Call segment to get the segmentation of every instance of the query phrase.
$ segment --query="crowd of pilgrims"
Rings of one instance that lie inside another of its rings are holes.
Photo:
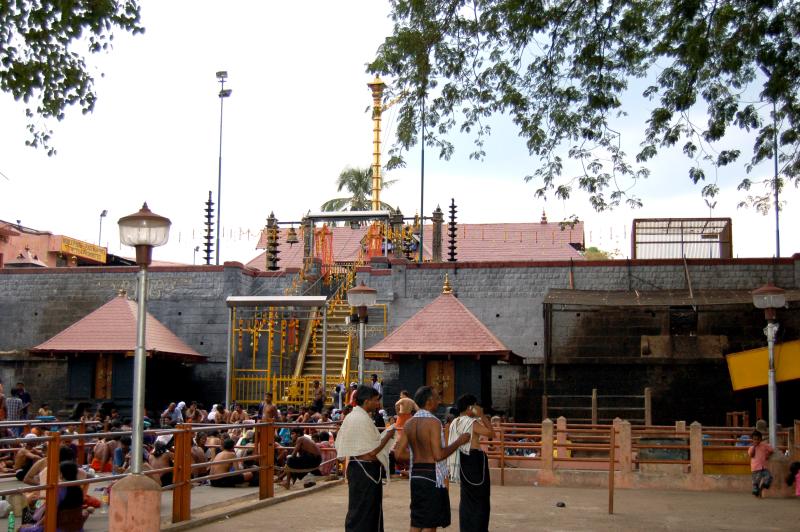
[[[223,487],[257,485],[259,475],[246,469],[256,465],[254,423],[267,420],[282,423],[275,433],[275,449],[276,481],[287,488],[307,475],[328,476],[340,467],[334,446],[337,425],[352,409],[349,394],[337,395],[339,408],[327,408],[319,383],[315,383],[313,404],[306,406],[279,407],[273,403],[271,394],[266,394],[261,402],[246,409],[240,404],[214,404],[208,410],[200,402],[173,402],[156,415],[149,411],[144,420],[143,471],[164,486],[173,484],[172,471],[156,472],[173,466],[175,448],[174,433],[157,434],[159,429],[173,429],[182,424],[204,425],[206,430],[193,432],[191,453],[193,464],[207,464],[191,471],[196,484]],[[60,478],[65,481],[130,472],[131,459],[131,420],[107,403],[93,407],[87,403],[77,404],[68,421],[85,421],[86,432],[99,434],[94,438],[84,439],[82,467],[78,465],[77,424],[66,424],[60,427],[32,425],[19,444],[6,445],[10,452],[0,454],[0,476],[13,476],[25,484],[34,486],[47,484],[47,443],[34,439],[57,427],[61,435],[61,446],[59,450]],[[59,523],[71,530],[78,530],[90,513],[103,505],[102,499],[92,496],[88,484],[59,489]],[[23,532],[40,531],[44,516],[44,490],[25,493],[28,506],[22,511]],[[0,438],[20,437],[25,431],[20,427],[0,427]],[[393,422],[382,409],[376,416],[376,424],[382,427]],[[59,421],[47,410],[47,421]],[[239,463],[228,461],[240,457]],[[306,487],[315,483],[308,480]]]
[[[172,429],[184,424],[204,426],[206,430],[193,432],[191,453],[193,464],[206,464],[191,471],[196,485],[219,487],[253,486],[258,484],[259,474],[247,470],[256,465],[254,423],[268,420],[283,424],[275,431],[275,480],[288,489],[298,480],[342,472],[342,460],[337,460],[334,444],[338,425],[355,408],[355,382],[349,387],[338,386],[331,406],[326,405],[321,386],[315,381],[311,405],[280,407],[273,403],[272,394],[267,393],[259,404],[246,409],[240,404],[213,404],[209,410],[199,402],[173,402],[157,415],[149,411],[144,420],[143,470],[163,486],[173,484],[173,471],[156,471],[173,468],[175,446],[174,433],[157,434],[159,429]],[[123,418],[117,409],[106,403],[93,408],[87,402],[75,406],[70,420],[86,422],[86,433],[98,433],[97,438],[84,439],[82,466],[78,466],[80,449],[74,436],[77,428],[74,424],[61,426],[61,446],[59,450],[60,478],[64,481],[129,472],[131,461],[131,418]],[[14,454],[5,453],[0,464],[0,474],[13,475],[23,483],[33,486],[46,484],[47,467],[46,444],[33,439],[51,428],[41,429],[34,425]],[[95,508],[100,508],[104,502],[90,494],[89,485],[59,489],[59,519],[81,524]],[[402,425],[417,409],[405,391],[394,408],[401,418],[389,416],[383,408],[374,410],[373,421],[379,429]],[[28,507],[23,513],[23,522],[28,522],[23,532],[37,532],[44,516],[44,491],[26,493]],[[408,475],[403,463],[396,464],[392,452],[390,469],[393,474]],[[0,437],[18,436],[10,429],[0,428]],[[382,392],[382,386],[373,375],[373,386]],[[403,400],[411,405],[405,409],[400,406]],[[314,480],[308,480],[303,487],[313,486]],[[501,420],[493,417],[493,424]],[[446,422],[454,416],[449,413]],[[231,463],[235,457],[242,460]]]

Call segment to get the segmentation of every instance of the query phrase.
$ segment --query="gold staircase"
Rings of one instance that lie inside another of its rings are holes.
[[[343,376],[343,369],[348,354],[349,340],[349,334],[346,328],[346,319],[349,315],[350,309],[346,301],[337,300],[333,299],[329,305],[327,319],[328,324],[326,362],[326,375],[329,382],[333,379],[340,383]],[[320,377],[322,373],[322,359],[323,323],[322,319],[317,319],[315,328],[312,333],[311,341],[301,365],[296,370],[295,375],[299,377]]]

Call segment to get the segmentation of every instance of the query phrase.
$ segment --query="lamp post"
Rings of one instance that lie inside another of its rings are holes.
[[[776,309],[785,306],[785,290],[770,284],[768,284],[752,291],[752,296],[755,307],[764,310],[767,326],[764,330],[768,343],[768,355],[769,359],[768,374],[768,393],[769,437],[771,446],[777,446],[777,412],[776,383],[774,357],[774,346],[776,334],[779,326],[776,320]]]
[[[145,202],[139,212],[118,219],[121,244],[136,247],[136,261],[139,266],[137,289],[137,335],[134,366],[131,463],[131,470],[135,475],[142,472],[142,455],[143,433],[145,374],[146,355],[145,334],[147,279],[147,268],[151,263],[153,247],[166,244],[169,238],[170,220],[151,212]]]
[[[368,320],[367,308],[376,304],[377,290],[366,286],[362,280],[361,284],[348,290],[347,295],[348,304],[357,309],[357,321],[359,325],[359,347],[358,380],[359,384],[364,383],[364,350],[365,326]]]
[[[223,120],[223,107],[224,99],[230,96],[233,90],[229,89],[225,89],[224,86],[228,76],[227,71],[217,71],[216,76],[220,84],[219,99],[220,97],[220,112],[219,135],[219,152],[218,175],[217,215],[216,238],[216,243],[215,252],[216,256],[215,263],[219,266],[220,234],[221,208],[221,182],[222,160],[222,142]]]
[[[107,216],[108,211],[104,209],[100,214],[99,223],[99,231],[98,242],[98,246],[102,247],[102,242],[101,244],[102,236],[102,226],[103,218]]]

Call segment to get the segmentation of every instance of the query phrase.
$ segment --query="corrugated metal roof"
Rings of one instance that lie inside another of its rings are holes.
[[[703,306],[745,304],[752,304],[752,296],[750,290],[694,290],[691,296],[688,290],[638,291],[606,291],[586,290],[550,289],[542,302],[548,304],[556,304],[586,306],[637,306],[641,307],[654,306]],[[800,301],[800,290],[793,289],[786,291],[786,301]]]

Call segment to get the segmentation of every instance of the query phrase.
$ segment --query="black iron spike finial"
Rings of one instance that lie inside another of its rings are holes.
[[[205,261],[206,265],[210,265],[213,248],[213,218],[214,208],[213,210],[214,203],[212,200],[212,192],[209,191],[208,199],[205,203],[206,206],[205,211],[205,226],[204,247]]]
[[[457,231],[456,214],[457,210],[454,198],[452,198],[449,208],[450,213],[448,227],[448,262],[457,262]]]

